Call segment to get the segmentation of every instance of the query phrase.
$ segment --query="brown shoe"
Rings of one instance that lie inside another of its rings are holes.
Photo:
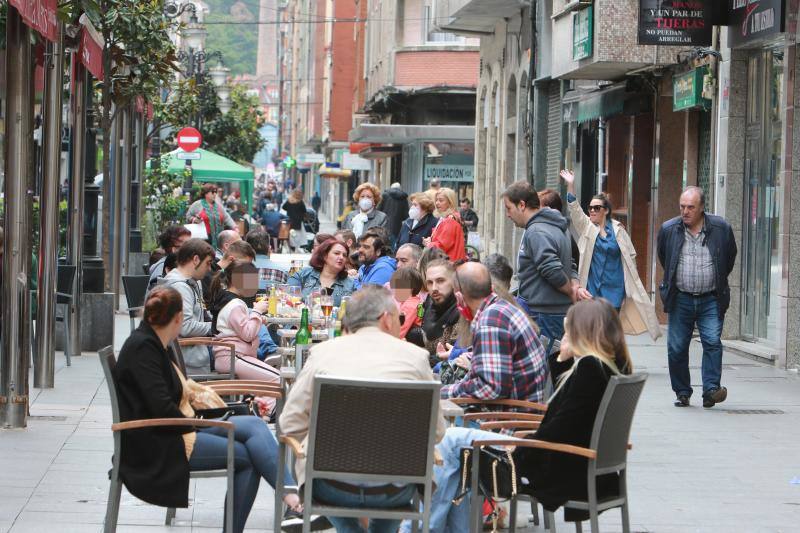
[[[716,403],[720,403],[725,401],[727,397],[727,391],[726,387],[722,387],[708,392],[703,395],[703,407],[708,408],[713,407]]]

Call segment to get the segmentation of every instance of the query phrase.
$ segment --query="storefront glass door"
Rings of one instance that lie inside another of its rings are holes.
[[[781,280],[782,246],[778,234],[780,215],[779,199],[782,194],[781,165],[783,80],[783,54],[780,49],[754,52],[748,60],[747,123],[745,142],[745,164],[743,240],[740,253],[743,272],[742,316],[742,333],[744,338],[752,340],[762,339],[777,343],[778,295]]]

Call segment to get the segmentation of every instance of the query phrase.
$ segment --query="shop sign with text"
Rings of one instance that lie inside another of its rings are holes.
[[[585,9],[575,12],[573,16],[573,60],[578,60],[591,57],[593,53],[593,7],[590,6]]]
[[[678,45],[707,46],[712,42],[713,12],[712,2],[705,0],[640,0],[638,32],[638,44],[643,45]]]
[[[729,25],[729,44],[732,48],[741,47],[753,42],[759,42],[764,39],[772,37],[784,31],[785,17],[784,0],[729,0],[730,9],[728,15]]]
[[[57,0],[10,0],[10,4],[17,9],[25,24],[38,32],[47,39],[53,42],[58,40]]]
[[[474,167],[471,165],[425,165],[424,180],[429,181],[433,179],[438,179],[443,182],[470,182],[474,181]]]
[[[708,109],[711,102],[703,97],[703,84],[704,76],[707,71],[706,68],[698,68],[683,74],[674,76],[673,79],[673,111],[679,111],[693,109],[697,108]]]

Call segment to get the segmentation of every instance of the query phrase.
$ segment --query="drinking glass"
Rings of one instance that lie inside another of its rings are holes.
[[[329,295],[320,295],[320,305],[322,309],[323,314],[326,318],[326,319],[330,317],[332,312],[333,306],[333,297]]]

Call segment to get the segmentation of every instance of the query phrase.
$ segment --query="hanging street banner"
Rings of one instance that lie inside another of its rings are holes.
[[[714,14],[713,2],[706,0],[640,0],[638,31],[638,44],[643,45],[690,46],[709,46],[712,41],[712,30]]]
[[[729,0],[729,11],[728,16],[729,28],[728,39],[730,48],[742,47],[751,43],[759,43],[765,39],[775,36],[785,30],[785,12],[783,0]]]
[[[573,13],[573,60],[578,60],[591,57],[593,53],[593,7],[589,6],[586,8]]]
[[[98,80],[103,80],[103,61],[102,56],[105,43],[101,35],[97,31],[84,12],[78,20],[82,26],[78,50],[80,61],[93,76]]]
[[[48,40],[55,43],[58,39],[58,29],[57,10],[58,0],[9,0],[11,6],[16,8],[26,25],[35,30]]]

